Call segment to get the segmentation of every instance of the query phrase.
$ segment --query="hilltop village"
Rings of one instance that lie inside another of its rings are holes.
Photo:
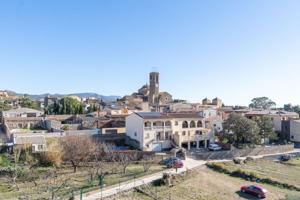
[[[64,95],[22,95],[6,90],[0,91],[0,138],[1,156],[0,162],[3,173],[0,177],[4,185],[0,186],[13,188],[2,193],[10,197],[15,192],[27,199],[38,199],[38,193],[47,199],[50,195],[54,199],[60,197],[74,199],[97,199],[104,194],[97,191],[97,186],[113,186],[118,183],[121,185],[131,181],[135,181],[137,174],[141,177],[160,172],[162,176],[167,168],[182,169],[182,173],[187,170],[198,167],[211,160],[219,161],[234,159],[236,163],[244,162],[236,158],[243,157],[269,155],[296,151],[300,144],[300,133],[299,106],[287,104],[282,108],[276,108],[275,102],[266,97],[253,98],[249,106],[228,106],[219,98],[205,98],[201,101],[192,103],[181,99],[176,99],[168,92],[162,92],[160,86],[161,79],[159,72],[150,72],[149,77],[149,82],[136,91],[123,97],[106,97],[91,93]],[[104,193],[106,197],[120,194],[120,189],[113,192]],[[41,185],[33,191],[26,189],[32,184]],[[129,191],[137,187],[130,185],[125,191]],[[212,168],[219,168],[214,165],[206,165]],[[46,170],[39,174],[38,169]],[[89,194],[88,191],[94,191],[94,195]],[[153,181],[158,178],[152,175]],[[88,188],[87,192],[81,189]],[[143,181],[149,181],[146,177]]]

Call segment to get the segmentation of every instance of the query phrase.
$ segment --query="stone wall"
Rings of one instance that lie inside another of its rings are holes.
[[[33,128],[37,127],[42,126],[43,120],[43,118],[41,117],[25,117],[27,118],[20,117],[17,117],[13,118],[5,118],[4,123],[10,130],[15,129]]]
[[[206,160],[228,159],[232,159],[235,157],[239,157],[256,156],[268,154],[272,154],[289,152],[294,150],[294,144],[290,144],[288,145],[279,145],[267,147],[261,147],[245,149],[234,149],[229,151],[209,152],[197,153],[199,154],[194,155],[197,159]]]

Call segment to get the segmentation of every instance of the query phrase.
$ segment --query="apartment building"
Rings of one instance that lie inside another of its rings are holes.
[[[146,151],[155,151],[157,152],[170,149],[174,147],[182,147],[187,149],[196,148],[207,148],[208,144],[214,141],[214,130],[217,125],[216,125],[211,117],[205,117],[203,112],[197,113],[169,113],[147,112],[141,112],[139,113],[133,113],[126,118],[126,133],[131,139],[136,141],[136,148]]]

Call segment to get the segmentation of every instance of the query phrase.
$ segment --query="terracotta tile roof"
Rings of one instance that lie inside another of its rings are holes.
[[[289,112],[281,110],[252,110],[250,111],[245,114],[246,116],[257,115],[261,115],[274,116],[278,116],[276,115],[281,116],[300,116],[297,113],[293,112]]]
[[[150,112],[136,112],[138,113],[134,113],[144,119],[165,119],[182,118],[204,118],[198,113],[168,113]]]

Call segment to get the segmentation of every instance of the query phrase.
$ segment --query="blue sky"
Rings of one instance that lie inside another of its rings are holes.
[[[132,93],[148,81],[148,73],[155,69],[161,73],[161,90],[168,91],[175,97],[197,102],[207,96],[211,98],[218,96],[227,104],[240,105],[247,105],[254,96],[268,96],[279,104],[289,103],[300,104],[299,82],[300,72],[300,0],[254,0],[250,1],[184,0],[64,0],[0,0],[0,89],[8,89],[26,93],[56,93],[95,92],[107,95],[123,95]]]

